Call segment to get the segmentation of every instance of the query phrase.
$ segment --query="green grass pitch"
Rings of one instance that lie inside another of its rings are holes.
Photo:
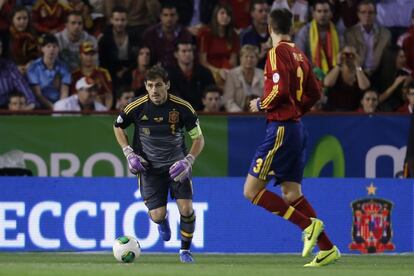
[[[304,259],[298,255],[222,255],[194,254],[197,264],[180,264],[176,254],[143,254],[134,264],[118,264],[111,254],[65,253],[0,253],[0,275],[48,275],[59,276],[74,275],[78,276],[89,275],[218,275],[252,275],[257,276],[268,275],[287,276],[302,275],[311,276],[315,275],[350,276],[356,275],[373,276],[391,275],[395,276],[414,275],[414,255],[345,255],[336,264],[321,268],[303,268],[302,265],[311,258]]]

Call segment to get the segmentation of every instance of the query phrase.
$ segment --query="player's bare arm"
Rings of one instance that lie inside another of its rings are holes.
[[[119,127],[115,127],[115,125],[113,128],[116,139],[119,145],[123,148],[127,147],[129,145],[128,138],[127,134],[126,134],[125,130]]]

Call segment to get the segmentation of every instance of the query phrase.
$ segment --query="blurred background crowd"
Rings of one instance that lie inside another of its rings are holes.
[[[190,102],[197,111],[212,112],[248,112],[248,101],[263,94],[263,70],[267,53],[271,46],[267,26],[267,15],[272,9],[289,8],[294,16],[293,41],[308,57],[323,88],[323,97],[312,109],[323,111],[374,113],[378,111],[387,112],[412,113],[414,106],[414,1],[406,0],[185,0],[0,0],[0,108],[9,110],[102,111],[122,109],[132,98],[145,93],[144,78],[146,70],[152,65],[160,64],[168,70],[171,82],[170,92]]]

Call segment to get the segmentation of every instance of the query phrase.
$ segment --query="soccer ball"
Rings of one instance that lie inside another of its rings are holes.
[[[114,241],[113,248],[113,254],[116,259],[120,262],[126,263],[130,263],[132,262],[140,256],[141,250],[139,242],[134,238],[130,236],[121,236]]]

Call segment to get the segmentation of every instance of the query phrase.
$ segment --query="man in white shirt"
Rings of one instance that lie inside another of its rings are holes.
[[[87,77],[83,77],[77,81],[76,86],[77,94],[71,96],[67,98],[62,99],[58,101],[54,104],[54,111],[107,111],[107,108],[103,105],[95,100],[97,95],[97,89],[95,81],[91,78]]]

